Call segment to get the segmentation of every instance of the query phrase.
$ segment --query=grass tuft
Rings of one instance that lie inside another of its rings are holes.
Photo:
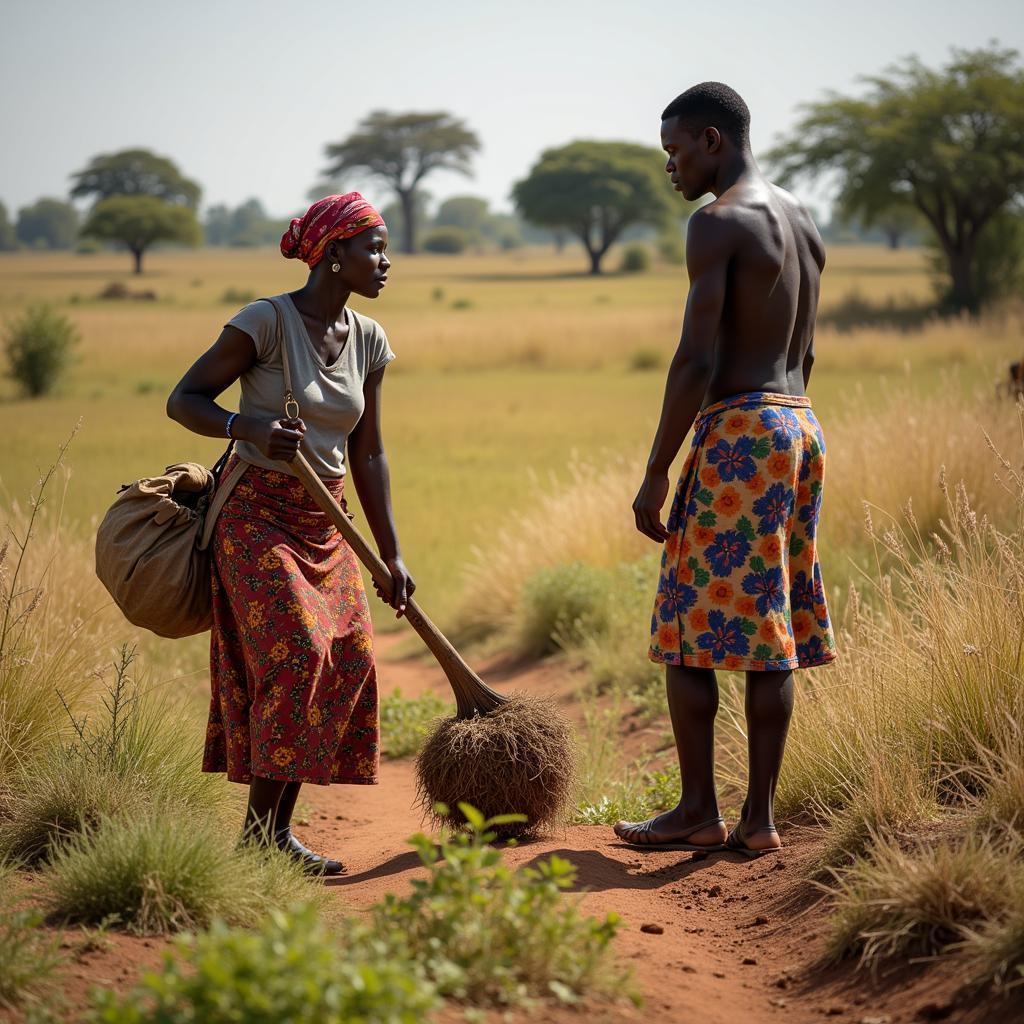
[[[452,714],[451,702],[442,699],[431,693],[427,693],[415,698],[407,699],[397,690],[380,701],[380,717],[383,752],[386,757],[398,759],[416,754],[420,751],[432,725],[442,716]]]
[[[67,921],[96,924],[115,915],[127,930],[140,934],[155,934],[204,927],[217,917],[238,925],[254,926],[269,910],[312,898],[317,891],[293,861],[277,852],[251,848],[234,849],[234,838],[204,818],[179,808],[152,806],[133,819],[111,818],[68,839],[53,852],[45,899],[51,915]]]

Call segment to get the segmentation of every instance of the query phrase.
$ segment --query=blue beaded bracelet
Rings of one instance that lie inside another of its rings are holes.
[[[226,434],[229,439],[233,439],[232,430],[232,426],[234,421],[238,415],[238,412],[233,412],[229,417],[226,424]]]

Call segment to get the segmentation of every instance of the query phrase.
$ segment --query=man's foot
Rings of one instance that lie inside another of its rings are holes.
[[[614,832],[619,838],[632,846],[683,851],[712,851],[724,849],[726,834],[724,819],[719,816],[694,825],[685,825],[677,808],[642,822],[630,822],[620,821],[614,825]]]
[[[328,858],[313,852],[303,845],[292,833],[289,827],[276,833],[275,840],[278,848],[300,863],[305,871],[310,874],[331,876],[345,874],[347,870],[342,862]]]
[[[748,827],[741,820],[729,833],[725,843],[725,848],[731,851],[740,853],[751,859],[759,857],[765,854],[778,851],[783,846],[775,826]]]

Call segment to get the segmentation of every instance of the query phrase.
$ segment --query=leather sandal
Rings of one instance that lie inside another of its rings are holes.
[[[293,835],[290,826],[275,833],[275,841],[278,848],[300,863],[304,870],[309,874],[321,876],[333,876],[348,873],[345,865],[340,861],[317,854],[306,847]]]

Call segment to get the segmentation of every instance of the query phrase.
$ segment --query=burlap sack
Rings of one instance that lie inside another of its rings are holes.
[[[206,467],[190,462],[170,466],[162,476],[139,479],[120,494],[102,520],[96,535],[96,573],[128,620],[163,637],[176,638],[199,634],[211,627],[211,564],[207,547],[217,513],[248,465],[242,461],[224,482],[213,501],[215,477]]]

